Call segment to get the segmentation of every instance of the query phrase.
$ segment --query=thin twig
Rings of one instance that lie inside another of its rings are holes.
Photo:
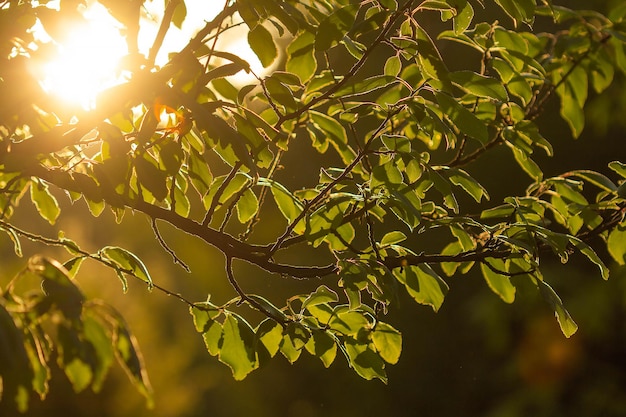
[[[161,246],[167,253],[171,255],[175,264],[179,264],[188,274],[191,270],[187,264],[179,258],[176,254],[167,244],[160,233],[157,224],[156,219],[152,218],[151,221],[151,226],[154,233],[158,241]]]

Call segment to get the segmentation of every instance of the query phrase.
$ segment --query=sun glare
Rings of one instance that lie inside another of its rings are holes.
[[[52,60],[44,64],[45,78],[42,83],[44,88],[53,95],[71,105],[79,105],[87,109],[92,107],[97,93],[104,89],[120,82],[120,75],[118,69],[120,61],[127,53],[127,45],[119,30],[119,25],[107,12],[105,8],[98,3],[94,3],[85,11],[84,15],[89,24],[82,27],[68,28],[68,35],[65,42],[59,46],[59,54]]]
[[[45,74],[41,82],[46,91],[71,107],[81,107],[87,110],[94,108],[97,93],[124,81],[124,74],[119,73],[121,60],[129,54],[126,41],[122,34],[120,23],[108,13],[107,9],[98,2],[94,0],[83,13],[88,25],[68,27],[65,39],[59,46],[57,56],[42,64],[40,71]],[[211,18],[219,11],[219,6],[203,0],[187,0],[187,17],[181,30],[171,26],[157,60],[157,66],[167,63],[167,54],[181,49],[194,34]],[[235,52],[250,63],[254,72],[259,75],[265,72],[256,56],[252,51],[246,41],[246,30],[242,27],[237,27],[226,33],[219,47]],[[139,48],[142,53],[147,53],[151,46],[158,27],[157,21],[163,12],[163,2],[149,0],[144,3],[145,13],[142,19],[139,40]],[[231,79],[233,83],[242,85],[254,81],[254,75],[241,72]]]

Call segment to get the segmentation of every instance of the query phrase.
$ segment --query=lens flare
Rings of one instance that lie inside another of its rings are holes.
[[[42,83],[43,88],[54,96],[70,105],[79,106],[88,109],[94,105],[95,98],[98,92],[121,82],[121,77],[118,69],[121,60],[127,53],[127,47],[126,42],[119,29],[119,25],[107,12],[105,8],[98,3],[93,3],[84,13],[85,18],[89,24],[68,29],[66,40],[59,47],[59,53],[55,58],[44,64],[43,71],[45,77]]]

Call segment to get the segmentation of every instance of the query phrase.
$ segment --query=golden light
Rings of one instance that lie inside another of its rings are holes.
[[[88,6],[82,13],[88,24],[68,28],[57,55],[41,65],[39,72],[44,75],[41,81],[42,86],[46,91],[72,108],[81,107],[88,110],[94,107],[97,93],[124,81],[124,74],[120,73],[120,64],[123,58],[128,55],[128,49],[121,24],[111,16],[105,7],[97,1],[90,1]],[[182,49],[200,28],[220,11],[219,5],[202,0],[186,0],[188,14],[181,29],[171,26],[157,58],[156,65],[165,65],[168,54]],[[254,73],[261,75],[266,72],[247,42],[247,27],[238,26],[225,32],[216,47],[234,52],[249,63]],[[138,42],[140,53],[146,55],[151,47],[157,32],[164,5],[163,1],[145,0]],[[255,81],[254,74],[247,74],[242,71],[230,79],[235,85],[244,85]]]
[[[88,25],[68,29],[66,40],[59,48],[59,54],[49,62],[43,64],[43,72],[46,76],[42,81],[43,88],[56,97],[73,106],[81,106],[87,109],[92,107],[97,93],[111,86],[121,82],[121,76],[118,69],[121,60],[127,53],[126,41],[120,32],[119,23],[109,15],[105,8],[98,3],[92,3],[84,13]]]

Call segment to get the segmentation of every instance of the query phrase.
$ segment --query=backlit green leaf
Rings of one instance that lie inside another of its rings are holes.
[[[510,277],[503,274],[508,272],[504,261],[500,259],[486,258],[484,262],[480,265],[482,273],[490,289],[495,293],[505,302],[511,304],[515,299],[516,288],[510,283]],[[485,263],[489,261],[489,266]],[[496,272],[497,271],[502,271],[502,273]]]
[[[455,99],[447,94],[443,93],[437,93],[436,97],[442,111],[460,132],[476,139],[482,143],[486,143],[488,140],[488,132],[487,127],[484,122],[480,120],[472,113]]]
[[[318,357],[327,369],[332,363],[333,363],[337,352],[337,345],[335,340],[327,331],[319,330],[313,330],[311,337],[305,345],[306,350],[312,355]]]
[[[574,321],[567,310],[565,308],[560,298],[552,288],[544,280],[537,280],[538,285],[541,293],[546,300],[554,309],[557,320],[564,335],[569,338],[578,330],[578,326]]]
[[[264,26],[259,24],[248,32],[248,42],[251,48],[259,59],[259,60],[264,67],[269,67],[275,60],[278,54],[276,46],[274,43],[273,36]]]
[[[449,288],[446,282],[440,277],[436,273],[431,267],[426,264],[410,265],[393,271],[394,275],[406,288],[408,292],[418,303],[429,305],[437,312],[442,304],[445,296]]]
[[[405,234],[399,231],[391,231],[393,232],[389,232],[381,239],[380,244],[383,247],[396,244],[401,242],[405,240],[407,237]]]
[[[620,265],[626,265],[626,224],[621,224],[610,232],[608,237],[607,244],[608,250],[610,254],[616,262]]]
[[[375,378],[379,379],[385,383],[387,382],[387,377],[384,363],[380,356],[373,349],[369,344],[363,344],[352,338],[347,338],[345,341],[345,348],[351,365],[356,372],[362,377],[367,380],[371,380]]]
[[[254,192],[250,189],[246,189],[238,201],[236,205],[237,210],[238,218],[241,223],[245,223],[254,217],[255,214],[257,214],[259,207],[259,203],[257,198]]]
[[[489,77],[470,71],[457,71],[449,74],[450,79],[456,86],[469,93],[479,97],[483,97],[505,102],[509,99],[507,93],[501,82],[495,78]]]
[[[258,364],[254,350],[254,332],[247,322],[242,319],[232,314],[227,314],[223,324],[223,340],[221,348],[219,352],[219,360],[229,366],[232,370],[233,376],[236,380],[242,380],[251,372],[258,367]]]
[[[41,181],[31,182],[30,189],[30,195],[31,199],[41,216],[51,224],[55,223],[61,211],[56,198],[51,193],[48,186]]]
[[[111,261],[125,273],[129,273],[139,278],[148,284],[150,289],[153,287],[152,279],[145,265],[136,255],[129,251],[120,247],[112,246],[106,246],[99,251],[100,255]]]
[[[386,363],[394,364],[398,362],[402,348],[402,337],[400,332],[388,324],[383,322],[378,322],[372,333],[372,338],[374,346],[381,357]]]
[[[339,301],[337,293],[329,288],[325,285],[321,285],[312,293],[304,300],[301,309],[304,310],[308,306],[312,306],[320,304],[325,304]]]

